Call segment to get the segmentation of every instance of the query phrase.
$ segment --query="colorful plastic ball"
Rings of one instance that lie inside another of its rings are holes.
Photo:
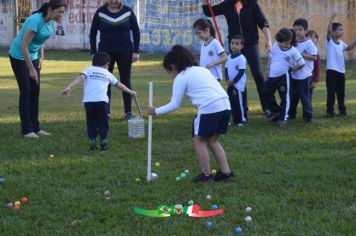
[[[207,221],[206,224],[207,228],[210,228],[208,229],[212,228],[213,224],[211,221]]]
[[[14,205],[13,208],[14,209],[19,210],[20,208],[20,206],[18,206]]]
[[[214,177],[216,174],[218,172],[214,169],[212,169],[211,173]]]
[[[8,202],[10,203],[7,203],[7,207],[9,208],[13,208],[14,204],[12,202]]]
[[[21,200],[22,204],[26,204],[28,201],[29,200],[25,197],[22,197]]]
[[[181,177],[176,177],[176,181],[180,181],[181,179]]]
[[[211,200],[212,196],[210,195],[208,195],[206,196],[207,200]]]
[[[189,200],[188,203],[188,205],[193,205],[194,203],[194,201],[193,200]]]
[[[181,173],[180,177],[183,178],[187,177],[186,176],[186,174],[185,173]]]
[[[215,204],[214,204],[212,205],[211,206],[211,210],[217,210],[218,208],[219,207]]]
[[[50,154],[49,157],[52,158],[54,157],[54,154]]]
[[[237,227],[234,229],[235,233],[239,234],[242,233],[242,228],[241,227]]]
[[[19,201],[15,201],[14,204],[14,206],[20,206],[21,204],[21,202]]]
[[[185,174],[189,174],[191,172],[189,170],[185,170],[184,172]]]
[[[0,184],[4,182],[5,180],[5,179],[0,177]]]
[[[135,178],[135,182],[138,183],[141,181],[140,178]]]
[[[251,212],[252,210],[252,208],[250,207],[246,207],[245,212]]]
[[[250,216],[246,216],[245,219],[246,222],[251,222],[252,221],[252,217]]]
[[[159,168],[160,167],[160,163],[158,161],[157,163],[156,161],[155,166]]]

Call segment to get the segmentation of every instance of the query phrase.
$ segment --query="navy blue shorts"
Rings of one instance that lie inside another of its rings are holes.
[[[228,125],[230,118],[230,110],[226,110],[218,112],[207,114],[199,114],[194,118],[193,122],[192,133],[192,137],[196,136],[207,137],[211,137],[215,135],[226,134],[228,129]]]

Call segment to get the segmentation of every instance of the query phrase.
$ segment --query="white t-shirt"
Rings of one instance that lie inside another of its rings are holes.
[[[327,70],[334,70],[341,73],[345,73],[345,67],[344,50],[349,46],[340,40],[338,41],[340,42],[336,43],[331,39],[326,41],[327,61]]]
[[[229,80],[233,80],[239,72],[240,69],[242,69],[246,70],[246,58],[244,57],[245,56],[241,54],[233,59],[230,54],[228,57],[228,60],[225,65],[225,68],[227,68],[228,74],[228,78]],[[245,72],[238,82],[234,84],[234,87],[238,90],[243,92],[245,91],[246,83],[246,72]]]
[[[270,68],[269,77],[278,77],[288,73],[290,67],[291,67],[297,64],[300,65],[306,64],[303,58],[297,49],[293,46],[285,50],[283,48],[283,50],[279,47],[278,43],[274,43],[270,54],[271,61]]]
[[[229,99],[227,94],[215,77],[210,73],[208,69],[201,67],[197,66],[193,66],[187,68],[179,73],[175,78],[173,84],[173,88],[171,100],[169,103],[156,109],[156,114],[158,115],[168,113],[177,109],[178,109],[185,94],[190,100],[191,100],[192,104],[198,108],[198,114],[208,114],[222,111],[231,109]]]
[[[314,61],[305,59],[305,64],[303,68],[297,71],[293,72],[292,73],[292,78],[298,80],[302,80],[306,79],[311,76],[314,68]],[[317,56],[318,53],[317,48],[315,45],[311,40],[308,39],[302,42],[298,42],[296,48],[301,54],[303,53],[314,56]]]
[[[107,95],[108,86],[109,84],[114,85],[118,84],[118,80],[106,69],[101,67],[94,66],[90,66],[85,69],[82,73],[85,77],[84,82],[84,91],[83,102],[99,102],[104,101],[108,103],[109,99]]]
[[[206,45],[205,46],[203,42],[202,44],[200,54],[200,66],[205,67],[209,64],[216,61],[220,59],[220,54],[226,51],[223,48],[220,43],[217,39],[213,39]],[[216,79],[220,80],[223,78],[222,73],[222,69],[221,71],[222,65],[220,64],[214,66],[209,69],[211,72],[216,78]]]

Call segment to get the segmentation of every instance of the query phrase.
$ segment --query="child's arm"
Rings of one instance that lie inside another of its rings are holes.
[[[131,95],[132,96],[136,97],[137,93],[136,95],[136,92],[128,88],[122,83],[118,82],[115,86],[119,89],[122,90],[122,91],[127,93]]]
[[[63,90],[61,91],[60,95],[65,96],[66,96],[70,95],[71,91],[74,87],[85,79],[85,75],[84,74],[80,74],[74,81]]]
[[[217,65],[222,64],[227,61],[228,57],[226,52],[222,52],[219,56],[219,60],[213,62],[208,64],[206,67],[208,69],[209,69],[214,66]]]
[[[302,53],[303,58],[307,60],[316,61],[317,60],[317,56],[315,54],[315,56],[304,53]]]
[[[334,13],[333,13],[329,21],[327,31],[327,40],[330,40],[331,36],[332,28],[332,24],[337,14],[336,12]]]
[[[353,49],[356,45],[356,38],[355,38],[353,43],[349,45],[344,49],[347,51],[349,51]]]
[[[291,67],[290,68],[290,72],[293,72],[299,70],[304,67],[305,64],[298,64],[296,65],[295,65]]]

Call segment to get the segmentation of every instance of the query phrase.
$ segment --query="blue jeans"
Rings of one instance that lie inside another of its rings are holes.
[[[303,110],[303,117],[307,119],[313,118],[313,114],[311,106],[310,97],[310,92],[309,85],[310,77],[307,78],[302,80],[291,79],[291,85],[292,91],[291,100],[291,104],[290,108],[289,113],[290,118],[295,118],[296,116],[298,103],[300,99],[302,104]]]

